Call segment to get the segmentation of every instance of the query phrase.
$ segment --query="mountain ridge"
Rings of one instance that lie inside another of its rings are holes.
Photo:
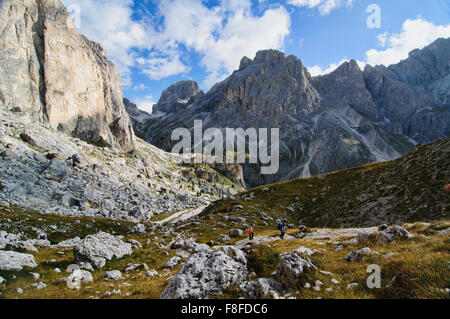
[[[427,143],[450,136],[450,108],[446,103],[446,95],[435,93],[444,91],[449,83],[447,65],[443,62],[433,62],[447,59],[448,54],[445,48],[450,44],[450,39],[439,39],[423,49],[412,52],[409,59],[424,56],[423,60],[434,65],[428,67],[443,71],[435,71],[423,87],[411,85],[405,82],[408,77],[389,77],[390,69],[404,70],[406,74],[415,64],[407,59],[389,68],[367,66],[362,71],[354,59],[344,63],[333,72],[322,76],[312,77],[299,58],[274,50],[259,51],[253,60],[247,57],[242,58],[239,69],[234,71],[227,79],[214,85],[206,94],[175,112],[163,114],[146,122],[143,134],[146,141],[169,151],[174,144],[170,139],[172,129],[179,127],[193,127],[193,120],[202,120],[204,129],[212,127],[222,128],[279,127],[281,135],[281,167],[278,174],[271,176],[259,175],[259,165],[243,164],[244,176],[247,184],[253,186],[325,173],[372,162],[390,160],[411,152],[417,143]]]

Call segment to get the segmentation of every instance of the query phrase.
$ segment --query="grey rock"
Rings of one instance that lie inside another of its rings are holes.
[[[231,238],[227,235],[223,234],[219,236],[218,241],[219,243],[223,243],[231,240]]]
[[[20,253],[9,251],[0,251],[0,270],[5,271],[21,271],[25,267],[33,268],[37,267],[35,260],[33,255]]]
[[[348,261],[352,262],[361,261],[364,255],[365,256],[369,256],[373,254],[372,250],[370,248],[366,247],[367,248],[363,248],[360,250],[356,251],[352,251],[344,258]]]
[[[77,269],[76,269],[67,277],[67,281],[73,283],[79,283],[86,282],[84,283],[93,282],[93,278],[91,273],[85,270]]]
[[[245,282],[240,285],[240,289],[251,299],[265,299],[269,297],[273,299],[278,299],[281,294],[285,294],[286,292],[282,285],[274,280],[269,278],[260,278],[255,281],[249,282]]]
[[[190,258],[183,266],[181,270],[173,277],[161,295],[161,299],[194,299],[205,298],[222,294],[224,290],[233,285],[240,285],[248,277],[248,271],[245,265],[234,260],[222,251],[213,251],[209,250],[194,254]]]
[[[34,283],[30,285],[31,287],[39,290],[43,289],[47,287],[47,284],[43,283],[44,282],[40,282],[38,283]]]
[[[139,241],[132,239],[128,240],[127,242],[131,244],[133,248],[135,248],[139,249],[143,248],[143,246]]]
[[[76,238],[69,239],[61,242],[54,246],[59,247],[73,247],[77,245],[83,241],[78,237],[74,237]]]
[[[105,265],[106,261],[112,260],[112,258],[121,258],[126,255],[131,255],[132,251],[131,244],[125,243],[118,238],[110,234],[102,232],[100,232],[95,235],[89,235],[80,243],[75,246],[74,250],[75,262],[87,261],[97,268],[101,268]]]
[[[315,270],[317,269],[307,257],[302,257],[295,251],[286,253],[279,255],[279,262],[277,268],[277,274],[281,282],[285,287],[290,288],[296,288],[301,278],[303,273],[307,270]]]
[[[395,240],[407,240],[413,238],[414,236],[402,227],[397,225],[388,228],[384,230],[379,232],[376,239],[378,241],[387,242],[391,242]]]
[[[181,260],[181,258],[177,256],[176,256],[172,258],[163,265],[163,268],[167,268],[171,269],[177,266]]]
[[[61,182],[65,179],[71,174],[71,170],[67,166],[65,163],[57,159],[53,159],[50,164],[47,168],[41,175],[47,179],[52,180],[57,182]]]
[[[415,142],[426,143],[450,136],[449,82],[450,78],[447,63],[449,57],[450,39],[439,39],[420,51],[413,51],[408,59],[392,66],[368,66],[362,71],[355,60],[344,63],[332,73],[322,76],[312,77],[299,59],[273,50],[258,51],[253,61],[246,57],[242,60],[241,67],[226,79],[216,85],[198,101],[165,116],[148,119],[144,139],[169,151],[174,143],[170,140],[172,129],[180,127],[193,127],[193,120],[204,120],[204,130],[213,127],[229,127],[258,128],[267,127],[267,123],[282,130],[280,153],[289,155],[282,159],[279,172],[270,177],[260,175],[258,170],[244,163],[245,183],[252,186],[282,181],[298,177],[306,177],[357,166],[370,162],[394,159],[413,151]]]
[[[114,280],[112,281],[122,280],[124,279],[121,272],[117,270],[112,270],[114,271],[108,271],[104,274],[102,278],[108,280]]]
[[[233,229],[229,231],[228,236],[231,238],[239,238],[243,236],[243,231],[239,229]]]

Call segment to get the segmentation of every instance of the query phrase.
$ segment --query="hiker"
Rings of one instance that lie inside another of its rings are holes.
[[[278,223],[278,229],[280,232],[280,238],[282,238],[283,234],[283,224],[280,220]]]
[[[284,239],[284,237],[286,233],[287,228],[285,224],[283,223],[282,222],[281,235],[281,239]]]
[[[254,238],[254,232],[253,225],[252,223],[248,231],[249,236],[249,240],[253,240]]]

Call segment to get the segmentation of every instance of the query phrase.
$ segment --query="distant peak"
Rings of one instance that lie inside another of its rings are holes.
[[[248,66],[252,64],[253,61],[249,58],[246,56],[244,56],[241,61],[240,63],[239,70],[239,71],[244,69],[248,67]]]
[[[257,52],[254,60],[252,62],[256,64],[270,62],[275,62],[283,60],[285,58],[285,54],[281,51],[275,50],[269,49],[271,50],[262,50]]]

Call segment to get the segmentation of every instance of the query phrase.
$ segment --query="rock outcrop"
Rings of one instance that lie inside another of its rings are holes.
[[[450,135],[450,108],[448,102],[449,73],[447,64],[450,39],[439,39],[428,47],[412,52],[409,59],[389,68],[368,66],[362,71],[354,60],[344,63],[332,73],[312,78],[299,59],[273,50],[259,51],[253,60],[244,57],[240,66],[229,78],[217,84],[196,102],[190,101],[187,106],[165,116],[152,119],[147,122],[144,136],[147,141],[164,149],[172,149],[171,133],[174,128],[183,127],[194,128],[194,120],[203,120],[203,129],[213,128],[280,128],[280,170],[275,175],[260,175],[261,164],[243,164],[245,185],[253,186],[326,173],[377,161],[393,160],[412,151],[415,143],[428,143]]]
[[[181,81],[174,84],[165,90],[163,92],[158,103],[154,106],[153,110],[153,114],[157,114],[158,112],[169,113],[175,113],[184,107],[197,101],[204,93],[200,89],[196,81],[188,80],[186,81]]]
[[[148,113],[139,109],[138,108],[136,104],[125,98],[124,97],[123,102],[126,110],[129,116],[136,135],[140,137],[144,136],[144,132],[146,123],[151,117],[152,116]]]
[[[106,53],[100,45],[89,40],[78,33],[70,15],[59,0],[4,0],[0,4],[0,103],[10,109],[18,108],[25,116],[44,123],[52,128],[93,143],[114,146],[128,152],[135,148],[134,132],[123,104],[123,94],[120,77],[115,66],[106,57]]]

